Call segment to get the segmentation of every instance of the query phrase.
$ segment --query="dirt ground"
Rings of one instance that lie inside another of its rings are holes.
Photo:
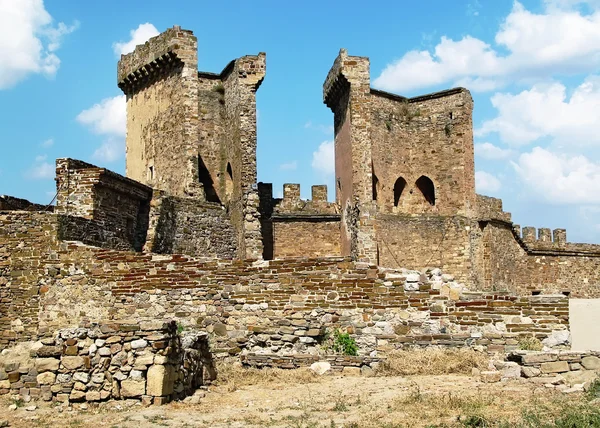
[[[142,407],[138,402],[114,401],[100,405],[90,405],[84,411],[77,403],[70,406],[39,402],[21,404],[15,411],[7,408],[15,402],[6,396],[0,400],[0,420],[7,420],[10,427],[79,427],[98,426],[103,428],[122,427],[305,427],[349,427],[490,426],[477,422],[478,418],[486,420],[520,421],[525,410],[534,409],[550,412],[583,400],[583,394],[565,394],[521,380],[489,384],[484,384],[469,376],[457,375],[391,377],[376,377],[308,376],[304,373],[290,374],[283,377],[260,380],[231,381],[221,385],[210,386],[199,404],[172,403],[162,406]],[[27,410],[33,403],[38,407],[34,410]]]

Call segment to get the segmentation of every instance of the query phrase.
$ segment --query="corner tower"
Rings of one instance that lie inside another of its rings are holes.
[[[230,62],[221,73],[198,72],[197,40],[191,31],[175,26],[137,46],[132,53],[122,56],[118,66],[118,85],[127,97],[126,176],[175,197],[189,197],[225,206],[237,233],[237,253],[239,258],[260,258],[262,253],[256,161],[256,93],[265,76],[267,56],[263,53],[241,57]]]

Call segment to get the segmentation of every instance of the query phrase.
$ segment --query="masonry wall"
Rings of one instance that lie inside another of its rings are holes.
[[[66,240],[78,240],[94,245],[124,250],[141,250],[145,240],[148,224],[149,206],[152,190],[146,186],[102,168],[76,160],[66,158],[57,160],[57,195],[55,212],[61,215],[60,238]]]
[[[460,88],[408,99],[371,89],[370,114],[370,136],[374,187],[373,194],[380,212],[417,214],[424,213],[436,213],[442,215],[468,215],[475,205],[474,166],[472,123],[473,102],[467,90]],[[428,202],[415,183],[423,175],[433,181],[435,192],[435,204]],[[395,197],[395,184],[400,177],[407,182],[399,197]]]
[[[272,188],[262,186],[263,199],[271,198],[270,211],[263,209],[263,215],[269,215],[273,250],[273,258],[338,256],[341,254],[340,243],[340,217],[338,205],[327,201],[327,185],[315,185],[311,187],[312,198],[304,201],[300,197],[301,189],[299,184],[286,183],[283,187],[283,199],[272,200]],[[267,223],[263,227],[263,235],[269,232]]]
[[[0,215],[2,250],[0,254],[2,305],[2,342],[5,346],[11,342],[50,336],[59,329],[101,320],[136,319],[139,323],[159,318],[174,319],[192,328],[206,329],[211,334],[214,350],[220,355],[236,355],[241,352],[311,353],[317,350],[326,330],[340,327],[355,335],[363,353],[393,349],[408,344],[461,346],[474,343],[493,349],[515,346],[519,335],[533,333],[543,339],[568,325],[567,297],[563,296],[530,296],[518,298],[506,293],[451,294],[446,284],[434,289],[426,277],[417,284],[409,275],[339,258],[287,260],[264,262],[216,260],[205,262],[187,256],[143,254],[96,248],[76,243],[58,242],[55,238],[57,216],[52,214],[13,212]]]
[[[439,216],[434,214],[415,216],[396,214],[377,214],[376,225],[379,256],[379,262],[381,266],[396,268],[405,267],[411,269],[422,270],[429,267],[439,267],[445,272],[451,272],[459,281],[469,284],[478,284],[477,271],[473,268],[477,255],[474,249],[478,243],[478,239],[474,239],[473,233],[477,223],[465,217],[451,217]]]
[[[324,216],[320,217],[316,216],[298,216],[294,217],[290,216],[279,216],[274,218],[273,223],[273,233],[274,237],[273,252],[274,258],[300,257],[313,257],[336,256],[340,256],[340,223],[339,216]]]
[[[150,218],[150,227],[145,247],[146,251],[164,254],[178,253],[210,258],[232,259],[236,257],[237,251],[236,233],[230,221],[227,211],[220,204],[201,201],[190,198],[181,198],[162,195],[154,195]]]
[[[198,122],[197,38],[191,32],[175,26],[137,47],[132,53],[122,56],[118,66],[118,84],[127,96],[126,176],[135,180],[177,196],[196,195],[199,191],[197,187],[198,180],[193,174],[197,162]]]
[[[175,323],[158,321],[138,323],[131,322],[107,322],[60,330],[51,338],[44,339],[42,346],[31,350],[31,359],[21,356],[12,360],[10,351],[0,357],[0,394],[19,394],[23,397],[40,398],[45,401],[74,402],[98,402],[110,399],[139,399],[144,404],[162,404],[174,399],[180,399],[195,392],[197,388],[213,380],[215,374],[206,334],[187,335],[182,338],[177,333]]]

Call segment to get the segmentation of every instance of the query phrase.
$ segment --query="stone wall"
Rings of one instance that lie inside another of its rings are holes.
[[[271,200],[271,206],[268,212],[263,209],[264,215],[268,216],[268,220],[263,222],[263,235],[266,228],[271,227],[273,253],[271,258],[340,256],[340,216],[337,204],[327,202],[327,185],[318,185],[312,186],[312,199],[303,201],[300,197],[300,184],[284,184],[282,199]],[[273,197],[269,194],[268,199]]]
[[[564,392],[573,392],[582,391],[591,383],[595,381],[600,373],[600,352],[577,352],[563,351],[545,352],[517,351],[511,353],[507,356],[508,364],[516,364],[516,371],[509,365],[504,368],[500,367],[501,373],[513,372],[516,374],[508,377],[524,377],[537,384],[555,388]]]
[[[146,186],[108,170],[76,160],[66,158],[56,160],[57,198],[55,212],[62,216],[61,240],[78,240],[96,245],[125,250],[130,249],[141,250],[146,237],[148,225],[149,205],[153,190]]]
[[[161,404],[193,394],[199,387],[214,379],[216,374],[210,353],[206,334],[197,334],[181,338],[177,333],[175,323],[129,321],[125,322],[106,322],[101,324],[60,330],[53,336],[31,345],[31,359],[18,355],[11,357],[11,350],[0,356],[0,394],[10,393],[45,401],[78,402],[82,401],[95,402],[111,399],[137,399],[146,404]]]
[[[236,255],[236,246],[235,231],[232,226],[227,212],[221,204],[212,203],[192,198],[183,198],[167,196],[155,191],[150,214],[150,226],[145,247],[145,251],[164,254],[178,253],[213,258],[233,259]]]
[[[118,66],[118,84],[127,97],[127,138],[126,175],[130,178],[177,196],[189,194],[195,195],[199,192],[197,178],[193,175],[198,154],[198,115],[197,40],[191,31],[183,30],[177,25],[149,40],[143,45],[138,45],[133,52],[121,57]]]
[[[412,269],[421,270],[431,266],[438,266],[445,272],[450,272],[460,281],[469,284],[477,284],[477,278],[473,268],[473,262],[477,255],[474,251],[474,246],[478,243],[472,241],[472,228],[477,227],[476,223],[465,217],[449,217],[427,214],[416,216],[397,214],[378,214],[376,218],[376,225],[379,254],[379,265],[396,268],[405,267]]]
[[[371,89],[370,134],[372,161],[373,199],[377,201],[379,212],[412,214],[433,213],[441,215],[468,215],[475,207],[474,161],[472,127],[472,115],[473,103],[469,92],[462,88],[411,98],[406,98]],[[419,177],[426,177],[433,182],[434,200],[427,200],[418,183]]]
[[[0,211],[24,210],[27,211],[52,211],[54,207],[52,205],[46,206],[39,204],[33,203],[27,200],[10,196],[4,195],[0,195]]]
[[[142,254],[117,251],[58,241],[55,234],[57,227],[56,215],[22,212],[0,216],[2,249],[0,263],[2,338],[3,344],[49,336],[56,330],[102,319],[150,321],[158,317],[177,320],[190,328],[199,328],[212,334],[216,353],[236,355],[244,350],[286,353],[314,353],[321,337],[327,329],[343,328],[355,335],[363,353],[369,354],[389,345],[393,348],[414,344],[418,345],[437,344],[452,346],[476,343],[488,348],[514,346],[519,335],[535,333],[542,339],[568,326],[567,298],[550,296],[513,297],[505,293],[477,293],[460,295],[452,277],[434,270],[425,275],[409,271],[390,271],[340,258],[277,260],[268,262],[236,261],[202,261],[188,256]]]

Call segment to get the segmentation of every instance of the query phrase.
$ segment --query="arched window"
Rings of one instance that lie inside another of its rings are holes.
[[[230,163],[227,164],[226,173],[226,178],[225,176],[226,184],[225,188],[227,196],[231,196],[233,192],[233,175],[232,168]]]
[[[407,184],[405,179],[401,177],[399,177],[396,181],[394,185],[394,206],[397,207],[399,203],[400,198]]]
[[[435,205],[435,192],[434,185],[431,179],[425,176],[421,176],[416,182],[416,186],[421,192],[428,203],[433,206]]]

